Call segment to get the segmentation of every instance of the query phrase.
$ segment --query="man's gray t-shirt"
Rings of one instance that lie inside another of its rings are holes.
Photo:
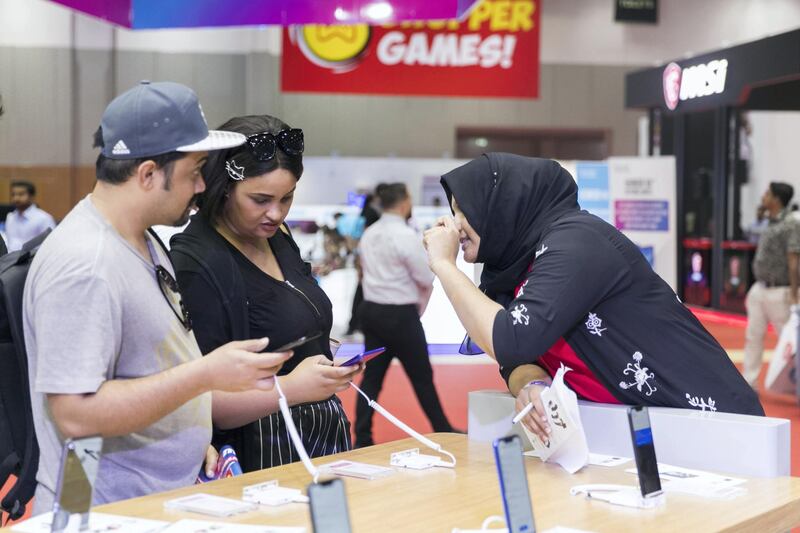
[[[105,381],[149,376],[201,357],[194,334],[185,330],[160,290],[151,258],[145,258],[106,221],[87,197],[76,206],[46,240],[35,257],[26,280],[23,306],[25,339],[28,353],[33,415],[40,451],[36,512],[51,510],[58,471],[63,438],[54,423],[47,405],[46,394],[94,394]],[[96,505],[190,485],[198,474],[211,439],[211,394],[207,393],[188,402],[151,426],[129,435],[105,439],[94,497]],[[172,272],[171,262],[158,244],[154,243],[159,262]]]

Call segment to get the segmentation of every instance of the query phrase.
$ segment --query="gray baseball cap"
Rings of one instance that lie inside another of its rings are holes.
[[[102,117],[101,123],[103,142],[102,155],[112,159],[135,159],[160,155],[173,151],[188,152],[209,151],[231,148],[244,144],[246,136],[234,132],[210,130],[195,92],[187,86],[172,82],[156,82],[142,81],[138,85],[115,98],[107,107]]]

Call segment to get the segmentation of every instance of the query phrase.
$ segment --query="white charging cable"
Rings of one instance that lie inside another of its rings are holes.
[[[441,462],[442,466],[455,467],[456,463],[456,459],[453,454],[445,450],[438,444],[419,433],[397,418],[380,405],[375,401],[370,399],[362,390],[351,381],[349,385],[359,392],[367,402],[369,406],[382,415],[394,425],[403,431],[407,434],[426,446],[450,458],[452,462],[448,463],[443,461]]]
[[[279,406],[283,419],[287,426],[290,437],[299,455],[304,466],[312,477],[314,483],[318,483],[319,474],[319,470],[314,466],[309,457],[296,428],[292,416],[287,400],[279,384],[278,376],[274,376],[274,385],[279,396]]]

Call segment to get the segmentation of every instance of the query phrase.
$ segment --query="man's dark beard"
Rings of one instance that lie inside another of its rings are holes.
[[[192,208],[195,206],[198,199],[200,195],[196,193],[192,198],[188,204],[184,212],[180,218],[170,225],[176,227],[180,227],[186,224],[189,220]]]

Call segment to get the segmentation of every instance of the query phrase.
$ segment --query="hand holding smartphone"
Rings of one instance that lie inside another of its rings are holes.
[[[352,366],[360,364],[365,363],[384,353],[387,349],[385,347],[381,347],[373,350],[363,352],[339,364],[338,366]]]
[[[305,344],[320,337],[323,334],[320,332],[316,332],[311,334],[303,336],[297,339],[277,348],[273,349],[270,347],[264,350],[272,353],[276,353],[285,352],[297,347]]]

